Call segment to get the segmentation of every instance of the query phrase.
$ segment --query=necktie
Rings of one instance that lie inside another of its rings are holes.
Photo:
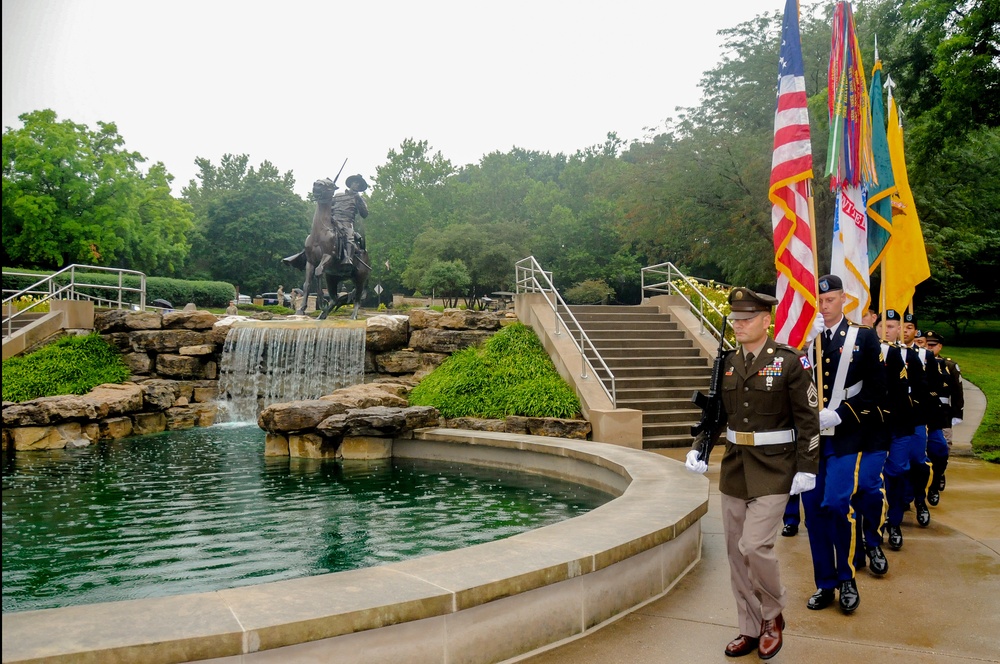
[[[825,342],[829,345],[832,341],[832,330],[828,329],[824,331]]]
[[[745,362],[745,370],[747,370],[748,371],[755,357],[753,353],[750,353],[746,355]]]

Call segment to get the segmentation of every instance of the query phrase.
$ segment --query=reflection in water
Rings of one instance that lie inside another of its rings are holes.
[[[263,434],[256,426],[221,425],[107,442],[84,449],[3,455],[2,565],[3,611],[16,611],[214,590],[370,566],[498,539],[584,513],[610,499],[605,493],[548,478],[466,465],[408,461],[346,462],[263,457]]]

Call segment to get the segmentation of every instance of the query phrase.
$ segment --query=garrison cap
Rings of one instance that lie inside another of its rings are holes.
[[[928,343],[935,342],[944,345],[944,337],[936,332],[932,330],[928,330],[925,334],[925,338]]]
[[[750,319],[762,312],[771,312],[772,307],[778,304],[777,299],[769,295],[758,293],[743,287],[737,287],[730,292],[728,300],[731,306],[730,319],[737,320]]]
[[[900,321],[900,316],[896,310],[893,309],[889,309],[882,313],[879,314],[876,320],[876,325],[883,320],[891,320]]]
[[[819,291],[821,294],[833,291],[843,291],[843,283],[841,278],[831,274],[822,276],[818,281]]]
[[[916,327],[917,321],[915,315],[911,312],[906,311],[903,315],[903,322],[907,323],[911,323]]]

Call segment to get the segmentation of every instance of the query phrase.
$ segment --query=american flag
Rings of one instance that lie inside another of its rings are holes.
[[[775,317],[775,337],[777,341],[801,348],[817,311],[817,272],[810,204],[810,182],[813,176],[809,124],[799,29],[797,0],[786,0],[779,60],[778,91],[774,127],[774,140],[769,195],[772,205],[772,223],[775,251],[775,265],[778,273],[776,296],[779,301]]]

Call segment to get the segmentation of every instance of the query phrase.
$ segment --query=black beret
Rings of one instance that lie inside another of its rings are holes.
[[[915,315],[911,312],[904,312],[903,317],[903,322],[908,323],[913,323],[916,327],[917,321]]]
[[[818,284],[820,293],[825,293],[833,291],[843,291],[843,283],[841,278],[831,274],[820,277]]]
[[[876,319],[876,325],[883,320],[894,320],[899,321],[900,317],[897,311],[893,309],[889,309],[884,312],[879,314]]]

